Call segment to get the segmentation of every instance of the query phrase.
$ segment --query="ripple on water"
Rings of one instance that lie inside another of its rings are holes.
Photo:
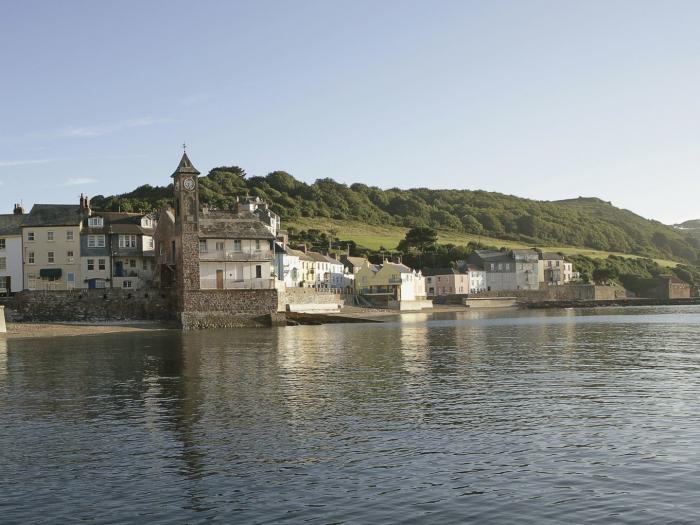
[[[0,510],[4,523],[197,523],[211,520],[240,523],[562,523],[696,523],[700,516],[694,497],[700,489],[697,472],[700,419],[696,409],[700,383],[700,308],[649,309],[516,313],[504,318],[493,312],[415,317],[410,322],[379,325],[339,325],[181,334],[173,332],[7,342],[0,379]]]

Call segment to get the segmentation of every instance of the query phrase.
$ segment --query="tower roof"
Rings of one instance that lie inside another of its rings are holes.
[[[178,167],[172,175],[174,177],[179,174],[199,175],[200,173],[192,164],[186,153],[184,151]]]

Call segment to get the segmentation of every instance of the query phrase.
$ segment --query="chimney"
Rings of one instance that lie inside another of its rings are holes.
[[[80,198],[80,207],[81,211],[85,209],[85,198],[83,194],[84,193],[81,193]]]
[[[24,210],[21,204],[15,204],[14,207],[13,214],[17,215],[21,215],[24,214]]]

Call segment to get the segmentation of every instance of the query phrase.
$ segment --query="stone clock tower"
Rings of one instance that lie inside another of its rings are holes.
[[[172,175],[174,192],[175,224],[175,242],[176,279],[178,289],[183,293],[200,289],[199,249],[198,227],[199,217],[199,197],[198,176],[200,172],[193,166],[186,153],[183,153],[180,163]]]

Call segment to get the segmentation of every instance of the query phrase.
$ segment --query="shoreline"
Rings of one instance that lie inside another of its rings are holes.
[[[89,323],[67,322],[35,323],[7,323],[7,333],[0,335],[8,339],[19,339],[95,335],[122,333],[136,333],[174,329],[160,322],[143,321],[115,322],[97,322]]]

